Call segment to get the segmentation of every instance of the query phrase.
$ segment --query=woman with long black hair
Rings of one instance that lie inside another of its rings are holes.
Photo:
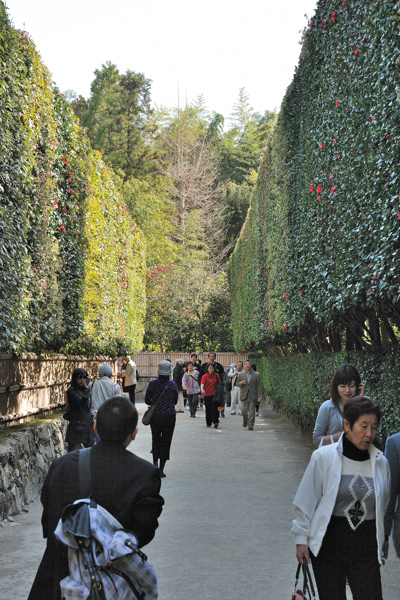
[[[63,415],[69,422],[66,434],[66,441],[68,444],[68,452],[80,449],[82,444],[86,447],[92,446],[94,442],[94,437],[92,417],[90,406],[90,391],[89,384],[90,380],[87,371],[81,368],[78,368],[73,371],[70,388],[66,392],[68,404],[67,412]]]

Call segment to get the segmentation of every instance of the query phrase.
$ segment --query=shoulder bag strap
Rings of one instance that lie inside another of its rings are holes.
[[[152,406],[156,407],[161,400],[164,395],[164,394],[168,388],[170,383],[170,381],[168,381],[167,384],[163,390],[161,394],[155,401],[152,405]]]
[[[90,460],[90,448],[86,448],[79,451],[79,474],[80,494],[82,498],[90,498],[92,493],[91,479]]]

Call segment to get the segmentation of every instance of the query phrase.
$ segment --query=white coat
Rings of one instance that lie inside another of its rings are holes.
[[[341,479],[343,447],[343,434],[337,442],[317,449],[312,455],[293,502],[296,517],[293,522],[292,532],[295,536],[295,543],[307,545],[316,557],[318,554],[333,512]],[[390,495],[390,472],[388,462],[381,451],[371,444],[369,449],[376,501],[376,533],[379,563],[382,564],[382,548],[384,540],[384,517]]]

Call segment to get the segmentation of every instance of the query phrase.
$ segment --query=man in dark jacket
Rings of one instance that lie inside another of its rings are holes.
[[[97,412],[96,432],[100,437],[100,442],[90,449],[92,499],[108,511],[126,528],[134,532],[141,548],[153,539],[164,501],[159,493],[161,484],[159,469],[128,451],[127,446],[136,438],[138,415],[136,408],[128,399],[121,397],[113,397],[102,404]],[[42,523],[43,535],[47,540],[47,546],[30,593],[28,600],[61,600],[59,581],[69,574],[67,550],[55,537],[53,533],[65,507],[81,497],[79,481],[79,451],[74,451],[56,459],[52,464],[43,486],[41,497],[43,508]]]
[[[204,363],[201,368],[200,375],[201,378],[206,372],[207,374],[208,365],[211,364],[214,366],[215,372],[219,374],[221,381],[223,380],[224,372],[224,368],[220,363],[216,362],[216,353],[211,351],[208,355],[208,362]]]

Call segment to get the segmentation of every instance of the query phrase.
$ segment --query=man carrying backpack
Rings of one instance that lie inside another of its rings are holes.
[[[96,424],[96,432],[100,437],[100,442],[90,449],[91,499],[110,513],[125,528],[133,532],[137,538],[139,549],[153,540],[164,501],[160,494],[161,480],[158,468],[127,450],[128,445],[135,439],[137,432],[138,413],[135,407],[128,399],[116,396],[106,401],[99,407]],[[79,451],[74,451],[56,459],[52,464],[43,486],[41,497],[43,508],[42,523],[43,535],[47,540],[47,546],[30,593],[28,600],[61,600],[60,581],[69,575],[68,556],[67,548],[57,540],[53,533],[66,506],[83,497],[81,491],[79,476]]]

